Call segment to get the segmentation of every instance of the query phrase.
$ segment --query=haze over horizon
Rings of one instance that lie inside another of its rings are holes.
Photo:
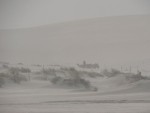
[[[113,2],[109,0],[86,0],[86,2],[83,0],[73,0],[75,1],[65,0],[61,1],[47,0],[43,1],[37,0],[36,1],[32,0],[23,1],[17,0],[12,1],[2,0],[0,3],[1,4],[0,11],[1,16],[0,19],[0,55],[1,53],[0,61],[19,62],[27,63],[32,64],[36,63],[45,64],[64,64],[64,65],[81,63],[84,59],[85,60],[90,63],[94,63],[96,62],[104,66],[112,66],[126,64],[126,63],[130,65],[132,62],[141,61],[146,59],[150,59],[149,49],[150,47],[150,31],[150,2],[147,0],[125,0],[127,1],[114,0]],[[41,27],[34,27],[39,26]]]
[[[94,63],[97,62],[104,66],[109,66],[120,65],[137,61],[139,61],[150,58],[149,50],[150,46],[150,38],[149,40],[150,32],[149,33],[150,25],[150,16],[123,16],[119,17],[99,18],[94,19],[79,21],[53,25],[44,26],[26,29],[6,30],[1,30],[0,32],[2,44],[0,49],[1,51],[1,59],[16,62],[34,63],[47,64],[64,64],[64,65],[81,63],[84,59],[85,60],[90,63]]]

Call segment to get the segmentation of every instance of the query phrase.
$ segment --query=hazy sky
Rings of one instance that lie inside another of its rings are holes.
[[[0,60],[14,62],[36,63],[53,64],[53,63],[58,64],[73,64],[82,62],[84,60],[91,62],[98,62],[102,65],[107,65],[120,64],[132,61],[136,61],[150,58],[150,53],[148,52],[150,47],[150,16],[139,16],[142,15],[150,15],[150,0],[0,0]],[[10,30],[3,30],[1,29],[20,28],[29,27],[42,25],[46,25],[51,23],[53,25],[37,28]],[[77,21],[76,20],[93,18],[98,17],[104,17],[107,16],[106,18],[100,18],[82,21]],[[67,24],[54,24],[52,23],[57,23],[66,22],[69,21],[76,21]],[[138,16],[132,16],[134,15],[140,15]],[[124,16],[126,17],[118,17],[120,16]],[[126,16],[127,15],[133,15],[131,16]]]
[[[101,66],[107,65],[107,66],[119,64],[130,63],[135,61],[139,61],[147,59],[150,59],[150,55],[149,51],[150,45],[150,16],[133,16],[113,17],[109,17],[93,19],[81,21],[72,22],[61,24],[57,24],[32,28],[25,29],[7,30],[0,30],[0,60],[15,62],[33,63],[48,64],[74,64],[82,62],[84,60],[94,63],[95,62],[99,62]]]
[[[44,24],[58,23],[59,22],[70,21],[80,19],[84,19],[98,17],[107,16],[128,15],[129,15],[150,14],[150,1],[148,0],[0,0],[0,27],[1,29],[5,28],[5,29],[9,28],[24,27],[36,26]]]

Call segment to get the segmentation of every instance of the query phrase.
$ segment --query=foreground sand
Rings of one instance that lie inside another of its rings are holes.
[[[20,85],[11,86],[3,88],[0,89],[0,113],[150,113],[150,96],[149,92],[137,93],[132,93],[114,94],[116,93],[110,94],[102,94],[99,92],[82,91],[82,92],[70,89],[62,89],[54,87],[53,88],[49,82],[35,81],[30,81],[32,82],[23,83]]]

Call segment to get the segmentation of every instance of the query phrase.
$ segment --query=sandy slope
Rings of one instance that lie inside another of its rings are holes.
[[[90,92],[92,91],[86,92],[81,91],[83,92],[76,91],[69,89],[61,89],[57,87],[57,88],[53,86],[48,82],[35,80],[31,80],[31,81],[20,83],[22,84],[13,86],[13,84],[9,85],[6,86],[0,89],[0,113],[71,113],[77,113],[75,112],[82,113],[149,113],[150,111],[150,105],[149,101],[140,101],[137,102],[134,100],[150,100],[150,93],[145,91],[149,91],[149,87],[150,83],[149,81],[140,81],[136,83],[133,86],[135,87],[130,87],[131,89],[130,90],[128,85],[125,90],[120,91],[121,93],[117,92],[117,91],[113,93],[105,93],[105,95],[100,92],[101,91],[95,92]],[[113,88],[117,85],[116,80],[117,79],[118,82],[121,78],[121,80],[125,80],[121,77],[117,78],[108,79],[101,80],[104,82],[96,82],[93,84],[101,85],[101,84],[106,82],[108,85],[114,84]],[[110,84],[109,84],[105,81],[109,81]],[[125,101],[122,100],[127,100]]]

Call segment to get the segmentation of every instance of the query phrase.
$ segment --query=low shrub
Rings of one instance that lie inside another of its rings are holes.
[[[5,83],[4,78],[2,77],[0,77],[0,87],[2,87]]]
[[[120,71],[115,69],[111,69],[110,71],[106,69],[105,68],[102,72],[103,75],[108,77],[112,77],[118,75],[118,74],[122,74],[122,72],[120,72]]]
[[[27,78],[22,74],[20,74],[20,69],[18,68],[10,68],[9,73],[10,71],[11,79],[12,80],[16,83],[20,83],[22,81],[27,81]]]
[[[91,87],[90,82],[81,78],[79,79],[74,79],[70,78],[66,79],[61,77],[53,77],[55,78],[51,79],[51,82],[54,84],[68,87],[77,88],[81,88],[79,87],[84,88],[86,88],[87,89]]]
[[[23,67],[19,69],[20,72],[25,73],[30,73],[32,71],[28,68],[23,68]]]

